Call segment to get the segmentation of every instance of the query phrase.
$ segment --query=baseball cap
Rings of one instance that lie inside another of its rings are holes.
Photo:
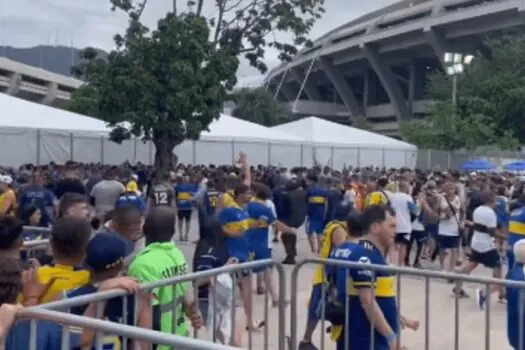
[[[0,182],[9,184],[9,185],[13,183],[13,180],[11,176],[7,175],[0,175]]]
[[[85,263],[88,267],[94,271],[106,271],[112,268],[118,264],[123,263],[126,257],[134,251],[134,246],[132,242],[128,241],[116,233],[98,233],[92,238],[87,247]]]

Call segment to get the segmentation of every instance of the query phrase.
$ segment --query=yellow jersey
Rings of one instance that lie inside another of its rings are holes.
[[[37,277],[42,284],[46,284],[53,279],[54,280],[49,287],[46,293],[41,297],[40,302],[41,304],[49,302],[55,298],[57,294],[69,289],[73,289],[87,284],[89,283],[90,275],[88,270],[79,269],[72,266],[60,265],[50,265],[42,266],[37,269]]]
[[[386,195],[383,191],[375,191],[369,194],[368,194],[365,200],[364,204],[364,208],[366,208],[373,205],[388,205],[389,201],[388,197]]]
[[[338,228],[343,228],[347,233],[347,226],[346,222],[334,220],[328,223],[325,228],[321,237],[321,247],[319,257],[322,259],[327,259],[330,255],[333,248],[332,235],[334,231]],[[325,265],[319,265],[316,269],[314,276],[313,283],[314,285],[323,283],[326,281],[325,276]]]
[[[11,201],[12,204],[5,213],[7,215],[14,215],[16,212],[16,197],[15,193],[12,189],[8,189],[8,190],[0,195],[0,209],[4,207],[4,202]]]
[[[234,198],[234,194],[233,190],[226,190],[228,191],[224,192],[222,196],[223,204],[224,207],[237,206],[237,205]]]

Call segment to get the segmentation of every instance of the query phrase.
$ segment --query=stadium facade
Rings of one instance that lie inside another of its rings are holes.
[[[301,52],[289,62],[272,70],[265,79],[265,84],[276,96],[279,102],[290,106],[297,117],[313,115],[332,120],[351,124],[352,116],[366,117],[377,132],[397,137],[400,122],[424,116],[429,102],[425,97],[428,72],[446,69],[445,53],[449,52],[467,55],[490,55],[490,50],[483,46],[483,39],[489,34],[525,26],[525,0],[403,0],[392,5],[367,14],[336,29],[315,40],[312,47]]]
[[[77,89],[82,85],[82,81],[28,65],[23,64],[0,56],[0,92],[15,96],[24,99],[43,104],[60,106],[70,100],[71,93]]]

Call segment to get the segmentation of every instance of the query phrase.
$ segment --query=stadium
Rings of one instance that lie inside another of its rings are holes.
[[[377,132],[391,136],[399,136],[399,122],[424,116],[429,102],[425,99],[426,81],[429,72],[437,70],[447,71],[447,67],[456,63],[446,59],[446,52],[464,55],[490,55],[490,51],[482,43],[487,34],[492,34],[522,27],[525,23],[525,2],[521,0],[404,0],[357,18],[327,33],[313,42],[313,46],[302,51],[289,62],[273,69],[265,79],[265,84],[275,95],[278,101],[289,106],[296,117],[315,116],[348,124],[352,124],[352,117],[365,117]]]

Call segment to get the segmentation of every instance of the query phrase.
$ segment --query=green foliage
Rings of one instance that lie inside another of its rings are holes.
[[[371,123],[369,123],[366,117],[360,116],[356,116],[358,117],[353,117],[351,118],[352,122],[352,127],[357,128],[363,130],[369,131],[373,131],[374,129]]]
[[[462,75],[458,76],[457,97],[457,107],[451,104],[452,86],[452,78],[439,73],[429,76],[428,98],[437,102],[430,110],[426,121],[417,120],[403,125],[402,134],[409,141],[423,147],[432,147],[442,149],[475,148],[480,146],[495,145],[504,150],[517,150],[525,141],[525,34],[518,32],[511,32],[498,37],[487,39],[484,45],[490,48],[490,57],[476,57]]]
[[[232,99],[237,104],[231,114],[235,117],[269,127],[284,123],[291,121],[293,116],[290,110],[278,103],[270,92],[263,87],[261,87],[254,89],[244,88],[237,91],[233,94]]]
[[[105,58],[98,57],[96,49],[88,48],[81,53],[82,63],[73,69],[74,75],[87,83],[72,95],[71,110],[103,119],[114,129],[110,136],[118,143],[132,136],[153,141],[156,147],[155,164],[159,174],[166,172],[170,165],[171,153],[174,147],[187,139],[197,139],[213,120],[219,117],[223,104],[236,83],[236,73],[242,56],[261,72],[268,70],[263,61],[266,47],[277,49],[282,60],[288,60],[296,54],[299,46],[309,46],[310,42],[306,38],[315,21],[324,11],[323,6],[324,0],[291,0],[241,1],[220,0],[215,2],[216,10],[210,18],[202,14],[204,0],[189,0],[184,11],[179,11],[175,0],[173,11],[158,21],[156,29],[151,30],[141,23],[140,18],[148,0],[110,0],[113,10],[125,11],[129,19],[129,26],[125,33],[114,37],[116,48]],[[291,45],[280,41],[268,34],[279,32],[292,33],[293,39]]]

